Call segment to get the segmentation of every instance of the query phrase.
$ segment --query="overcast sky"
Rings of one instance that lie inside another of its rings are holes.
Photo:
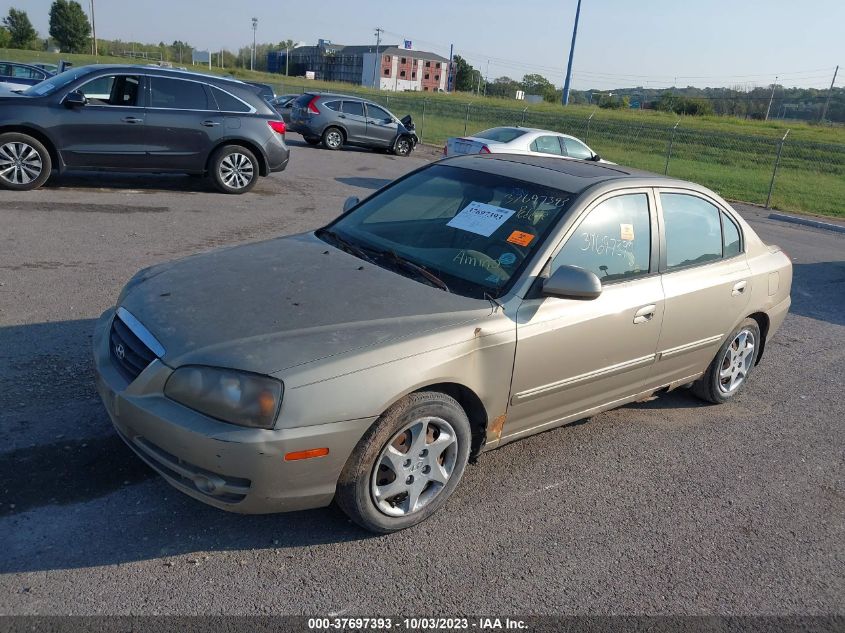
[[[449,44],[484,73],[489,68],[489,78],[505,75],[518,79],[533,71],[544,75],[559,86],[563,83],[577,0],[422,0],[418,2],[320,0],[316,2],[264,0],[95,0],[98,37],[149,42],[183,40],[198,48],[234,49],[252,42],[251,16],[259,18],[258,40],[270,43],[290,38],[313,45],[319,37],[346,44],[374,43],[374,27],[384,27],[387,44],[411,40],[415,48],[449,55]],[[685,0],[583,0],[572,83],[576,89],[636,86],[656,87],[683,86],[768,85],[776,79],[787,86],[828,87],[835,64],[845,65],[845,0],[707,0],[698,3]],[[26,10],[42,37],[48,33],[48,12],[52,0],[0,0],[0,15],[5,15],[11,5]],[[837,80],[837,86],[845,85],[845,68]],[[89,0],[80,2],[87,12]]]

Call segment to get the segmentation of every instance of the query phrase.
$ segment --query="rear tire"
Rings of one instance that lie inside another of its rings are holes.
[[[17,191],[24,191],[36,189],[44,184],[50,176],[52,168],[52,162],[49,152],[43,144],[36,139],[28,135],[19,133],[0,134],[0,188]]]
[[[229,194],[244,194],[253,188],[259,176],[259,164],[254,154],[244,147],[237,145],[227,145],[219,148],[212,156],[210,170],[212,178],[216,186],[221,192]]]
[[[729,335],[703,376],[692,385],[692,392],[701,399],[716,404],[722,404],[734,398],[747,383],[747,379],[754,367],[760,350],[761,335],[758,323],[753,319],[747,318]]]
[[[364,435],[349,458],[338,480],[336,496],[337,505],[358,525],[375,533],[388,533],[407,528],[422,522],[443,506],[459,482],[467,464],[471,443],[471,427],[465,412],[453,398],[440,392],[417,392],[409,395],[388,409]]]
[[[325,148],[335,151],[342,149],[345,140],[343,132],[338,127],[329,127],[322,133],[322,142]]]

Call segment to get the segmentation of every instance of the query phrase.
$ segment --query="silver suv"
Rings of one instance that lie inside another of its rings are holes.
[[[400,120],[380,105],[349,95],[304,93],[294,103],[291,111],[289,129],[302,135],[306,142],[312,145],[322,144],[329,150],[340,150],[345,144],[390,151],[400,156],[407,156],[412,152],[418,140],[411,117],[407,116]]]

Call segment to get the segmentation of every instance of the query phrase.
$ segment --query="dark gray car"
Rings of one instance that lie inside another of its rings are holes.
[[[168,69],[122,65],[96,65],[71,69],[19,93],[0,95],[0,188],[17,190],[37,189],[49,178],[51,170],[94,169],[120,171],[173,172],[210,175],[219,189],[226,193],[244,193],[253,187],[258,177],[285,169],[290,155],[285,142],[285,125],[277,113],[257,94],[255,88],[239,81]]]
[[[321,142],[327,149],[338,150],[345,145],[351,145],[386,150],[401,156],[408,156],[418,142],[410,116],[400,120],[382,106],[360,98],[346,95],[305,93],[294,101],[290,116],[290,129],[302,135],[306,142],[315,146]]]

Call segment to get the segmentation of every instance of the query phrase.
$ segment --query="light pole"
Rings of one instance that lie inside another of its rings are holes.
[[[570,50],[567,70],[564,87],[562,93],[562,105],[568,105],[573,61],[579,18],[580,16],[581,0],[578,0]]]
[[[256,34],[258,23],[258,17],[252,17],[253,43],[251,61],[251,70],[254,70],[255,65],[256,49]]]
[[[92,52],[95,57],[98,55],[98,51],[96,34],[95,19],[94,4],[94,0],[90,0],[91,23],[92,27]]]
[[[769,120],[770,111],[772,104],[775,92],[776,85],[778,78],[776,75],[775,81],[772,85],[772,89],[764,120]]]
[[[373,70],[374,74],[373,81],[373,88],[377,87],[380,91],[380,79],[381,75],[378,71],[380,68],[381,63],[380,54],[379,47],[380,49],[380,39],[381,33],[385,31],[380,27],[376,27],[375,31],[376,39],[377,39],[376,44],[375,61]],[[376,82],[378,78],[378,87]]]

